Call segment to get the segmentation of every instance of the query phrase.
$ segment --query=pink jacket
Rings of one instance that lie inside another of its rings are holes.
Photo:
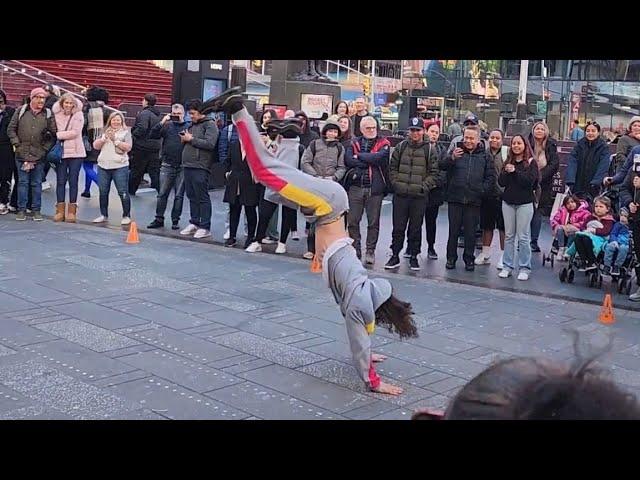
[[[552,230],[561,225],[571,224],[575,226],[580,230],[584,230],[588,219],[591,215],[587,201],[582,200],[576,210],[570,213],[564,205],[559,209],[551,220],[551,226]]]
[[[69,117],[65,115],[58,101],[53,105],[52,110],[56,121],[57,129],[57,139],[64,140],[63,147],[63,158],[82,158],[86,157],[86,152],[83,141],[82,133],[84,122],[84,116],[82,110],[82,102],[76,98],[76,105],[72,111],[72,115],[69,127],[65,130]]]

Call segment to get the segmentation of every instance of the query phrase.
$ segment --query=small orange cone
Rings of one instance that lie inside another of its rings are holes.
[[[314,255],[314,257],[312,261],[310,271],[313,273],[321,273],[322,271],[322,267],[317,257],[317,255]]]
[[[126,243],[131,244],[136,244],[140,243],[138,233],[137,226],[136,222],[131,222],[128,234],[126,241]]]
[[[615,321],[614,313],[612,305],[612,299],[611,294],[606,294],[601,311],[599,315],[599,321],[604,324],[613,324]]]

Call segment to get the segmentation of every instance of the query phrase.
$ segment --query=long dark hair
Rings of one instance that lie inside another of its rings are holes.
[[[344,132],[341,131],[340,141],[342,142],[349,141],[353,138],[352,129],[352,122],[351,118],[347,115],[342,115],[338,117],[337,121],[339,122],[342,118],[346,118],[348,120],[349,124],[349,128]]]
[[[277,120],[278,118],[278,116],[275,110],[271,109],[264,110],[260,118],[260,125],[262,126],[264,123],[264,117],[266,113],[270,113],[271,117],[271,120]]]
[[[413,319],[413,312],[411,304],[400,300],[392,294],[375,312],[376,324],[386,327],[392,333],[398,334],[401,339],[406,338],[418,337],[417,328]]]
[[[334,114],[338,114],[338,107],[342,104],[344,104],[346,107],[346,115],[350,114],[349,113],[349,106],[347,102],[345,101],[339,101],[336,105],[334,109]],[[343,115],[345,114],[341,114],[339,115]]]
[[[528,168],[533,162],[529,162],[533,157],[533,152],[531,147],[527,139],[523,135],[517,134],[512,137],[508,152],[506,164],[510,163],[514,165],[516,164],[516,156],[513,154],[511,146],[513,144],[513,140],[518,137],[523,141],[525,147],[522,156],[524,162],[525,162],[524,166]]]

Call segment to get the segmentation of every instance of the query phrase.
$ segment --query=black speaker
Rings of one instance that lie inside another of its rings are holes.
[[[231,73],[231,80],[230,87],[241,86],[243,93],[247,88],[247,75],[246,68],[238,66],[233,66]]]

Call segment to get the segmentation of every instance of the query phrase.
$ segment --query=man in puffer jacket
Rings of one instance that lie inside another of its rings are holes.
[[[130,174],[129,191],[130,195],[135,195],[145,172],[148,171],[151,181],[151,187],[160,192],[160,183],[159,179],[160,171],[160,159],[159,155],[161,139],[152,139],[150,136],[152,128],[162,119],[161,112],[155,107],[156,103],[156,96],[152,94],[146,94],[142,102],[143,110],[138,113],[133,127],[131,133],[134,140],[132,161],[131,159],[130,164],[131,170]]]
[[[404,243],[405,232],[408,224],[408,246],[407,251],[410,256],[409,262],[411,270],[420,270],[417,258],[420,248],[422,236],[422,224],[426,207],[426,200],[430,190],[436,187],[439,172],[437,148],[424,139],[423,119],[416,117],[409,121],[409,137],[396,147],[391,157],[389,172],[392,187],[394,192],[392,217],[393,225],[391,250],[392,256],[384,267],[388,269],[397,268],[400,264],[399,255]]]

